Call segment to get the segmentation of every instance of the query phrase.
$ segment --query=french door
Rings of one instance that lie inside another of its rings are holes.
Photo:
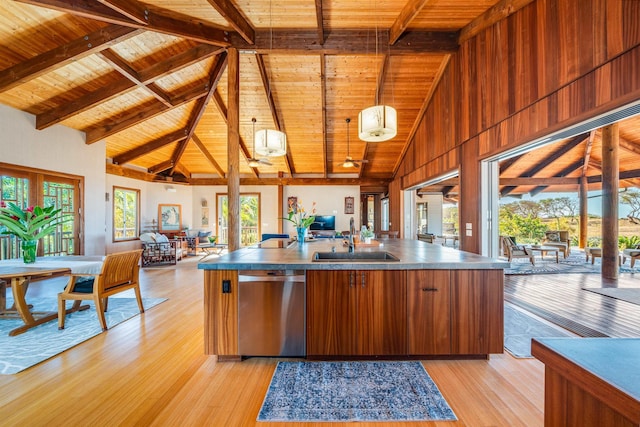
[[[260,193],[244,193],[240,195],[240,224],[241,228],[240,233],[240,240],[241,246],[250,246],[260,241]],[[217,206],[217,235],[219,243],[228,243],[228,198],[227,194],[216,194]]]
[[[24,208],[35,205],[46,206],[54,206],[62,211],[62,215],[72,218],[72,221],[59,225],[55,232],[43,238],[38,246],[38,256],[66,254],[77,255],[82,253],[82,238],[81,234],[82,224],[80,204],[83,181],[81,177],[52,173],[46,171],[4,164],[0,164],[0,201],[11,202]],[[0,259],[20,258],[20,242],[14,236],[2,235],[0,241]]]

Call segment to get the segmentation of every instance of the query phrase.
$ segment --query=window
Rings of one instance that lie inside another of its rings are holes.
[[[139,190],[117,187],[113,187],[113,242],[137,239],[139,235],[139,202],[140,194]]]
[[[249,246],[258,243],[260,234],[260,194],[240,194],[240,240],[241,246]],[[219,243],[228,243],[228,199],[227,194],[217,194],[217,199],[218,209],[217,213],[218,219],[218,229],[217,234]]]

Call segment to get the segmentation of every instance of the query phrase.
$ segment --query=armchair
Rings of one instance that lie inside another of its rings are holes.
[[[533,253],[524,246],[516,245],[509,237],[505,236],[500,236],[501,241],[503,249],[506,253],[509,262],[511,262],[513,258],[528,258],[532,265],[535,265],[535,259]]]
[[[564,230],[559,231],[545,231],[545,238],[542,242],[543,246],[557,247],[562,254],[565,259],[570,253],[570,241],[569,232]]]
[[[144,312],[143,302],[141,296],[139,282],[139,266],[142,250],[137,250],[110,254],[105,257],[100,274],[87,276],[71,274],[64,291],[58,294],[58,329],[64,329],[66,310],[66,300],[74,300],[73,308],[77,310],[83,300],[94,300],[98,319],[103,331],[108,330],[104,314],[107,310],[109,296],[131,289],[134,289],[140,313]]]
[[[175,265],[177,261],[182,258],[182,249],[181,242],[176,240],[170,240],[165,236],[161,234],[151,233],[144,233],[139,237],[142,244],[142,266],[144,267],[154,265],[170,264]]]

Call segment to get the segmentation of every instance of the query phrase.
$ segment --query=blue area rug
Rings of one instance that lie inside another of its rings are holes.
[[[455,415],[420,362],[279,362],[277,366],[257,420],[263,421],[319,422],[376,421],[418,421],[457,420]]]
[[[505,274],[510,275],[550,274],[567,274],[576,273],[580,274],[597,273],[601,273],[601,258],[596,258],[595,264],[591,264],[591,261],[587,262],[584,253],[573,250],[571,255],[564,259],[560,256],[559,263],[555,263],[555,255],[549,254],[543,259],[537,254],[535,258],[536,266],[532,265],[528,259],[524,258],[513,259],[511,262],[511,267],[505,270]],[[640,272],[640,268],[636,266],[632,269],[629,265],[630,261],[627,259],[627,263],[620,266],[619,271],[622,273],[631,273]]]
[[[526,313],[522,310],[514,307],[511,304],[505,303],[504,310],[504,346],[506,350],[516,358],[532,358],[531,351],[531,338],[556,337],[569,337],[575,335],[565,329],[545,323]]]
[[[8,335],[11,330],[24,324],[20,319],[0,319],[0,374],[14,374],[54,356],[101,333],[102,333],[93,302],[89,302],[90,309],[66,315],[65,330],[58,330],[57,319],[51,321],[31,329],[22,334],[12,337]],[[108,310],[105,314],[106,321],[109,328],[140,314],[135,298],[123,298],[109,297]],[[33,311],[57,311],[57,300],[53,298],[32,298],[27,301],[34,306]],[[145,311],[167,300],[158,299],[142,298]],[[8,307],[13,304],[13,300],[8,297],[7,302]]]

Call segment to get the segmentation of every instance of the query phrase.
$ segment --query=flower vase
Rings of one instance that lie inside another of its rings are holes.
[[[307,231],[307,228],[303,227],[298,227],[296,228],[297,232],[297,238],[298,244],[299,246],[303,246],[305,243],[305,239]]]
[[[26,240],[21,242],[21,246],[23,258],[25,264],[35,263],[38,243],[38,240]]]

